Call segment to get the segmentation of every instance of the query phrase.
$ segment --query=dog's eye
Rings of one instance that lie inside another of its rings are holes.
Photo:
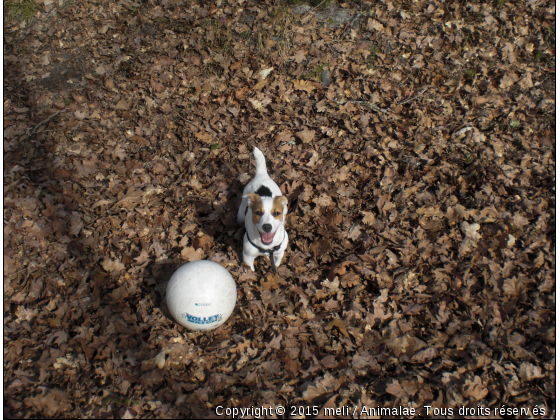
[[[281,213],[277,211],[276,210],[273,214],[274,217],[276,217],[280,215]]]
[[[259,210],[258,209],[255,213],[256,215],[261,216],[263,215],[263,212]]]

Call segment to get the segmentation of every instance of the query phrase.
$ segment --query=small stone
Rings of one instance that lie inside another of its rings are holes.
[[[331,83],[332,79],[331,71],[328,69],[323,69],[322,73],[321,78],[323,85],[327,86]]]

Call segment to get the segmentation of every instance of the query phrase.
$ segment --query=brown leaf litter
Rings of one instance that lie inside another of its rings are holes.
[[[95,2],[39,1],[30,21],[4,21],[4,413],[5,417],[108,418],[215,418],[215,407],[285,406],[319,408],[318,418],[343,407],[366,409],[409,407],[426,416],[425,405],[439,410],[465,408],[540,408],[537,417],[555,417],[555,7],[551,2],[369,1],[358,2],[194,1],[102,1]],[[266,154],[269,171],[289,200],[287,224],[291,242],[276,276],[267,260],[259,260],[255,274],[240,262],[243,229],[235,220],[242,189],[254,172],[250,152],[256,144]],[[184,330],[169,318],[163,299],[166,281],[181,264],[202,259],[215,261],[231,271],[238,288],[238,304],[230,319],[219,329],[203,334]]]

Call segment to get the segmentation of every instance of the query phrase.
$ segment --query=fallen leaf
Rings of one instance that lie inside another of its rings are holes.
[[[296,63],[300,64],[302,62],[306,59],[306,55],[304,51],[300,49],[297,52],[293,57]]]
[[[202,259],[203,253],[203,251],[199,249],[196,250],[192,247],[185,247],[181,252],[181,257],[186,260],[191,262],[192,261],[196,261]]]
[[[375,19],[371,18],[368,18],[367,25],[367,29],[370,31],[374,30],[378,31],[382,31],[384,27],[385,26]]]
[[[519,79],[515,72],[511,71],[505,74],[502,78],[500,82],[500,88],[503,89],[507,89],[514,85]]]
[[[108,258],[101,262],[101,265],[106,272],[111,273],[117,273],[125,269],[125,266],[118,259],[114,260]]]
[[[304,400],[311,401],[316,398],[325,394],[329,394],[336,391],[341,385],[339,381],[331,374],[327,372],[323,377],[318,379],[311,385],[309,385],[302,395]]]
[[[312,93],[315,89],[315,86],[308,81],[306,80],[294,80],[294,89],[297,90],[304,91],[308,93]]]
[[[480,230],[480,225],[477,223],[469,224],[466,222],[462,222],[461,224],[461,228],[466,237],[476,243],[483,237],[477,232]]]
[[[398,357],[402,355],[412,356],[413,354],[426,347],[428,345],[423,341],[415,337],[407,336],[401,336],[403,337],[398,337],[390,341],[386,344],[389,349]]]
[[[117,202],[116,205],[124,206],[125,207],[130,209],[132,208],[141,200],[144,193],[142,190],[138,190],[132,189],[127,193],[127,195]]]
[[[372,212],[366,211],[362,211],[361,213],[364,217],[363,216],[362,222],[368,225],[372,225],[373,224],[375,220],[375,216]]]
[[[262,279],[261,280],[261,285],[264,289],[269,290],[278,289],[279,286],[278,281],[278,274],[270,273],[265,274],[266,281]]]
[[[264,69],[259,72],[259,75],[262,80],[266,79],[268,76],[274,69],[275,68],[272,67]]]
[[[350,339],[348,332],[344,323],[341,319],[337,318],[335,318],[327,323],[325,326],[325,330],[331,330],[333,326],[337,328],[342,334],[346,338]]]
[[[315,132],[312,130],[302,130],[304,131],[297,132],[296,135],[303,143],[310,143],[314,140],[315,136]]]
[[[535,379],[544,377],[541,367],[532,364],[527,362],[522,362],[519,368],[519,376],[523,382],[533,381]]]
[[[71,235],[78,236],[80,233],[84,225],[84,223],[79,213],[75,212],[72,212],[70,216],[69,227],[69,234]]]
[[[284,335],[280,334],[275,337],[268,343],[266,345],[267,348],[276,349],[280,349],[283,336]]]
[[[395,396],[400,399],[404,399],[408,397],[408,396],[407,392],[403,389],[398,380],[394,380],[389,384],[388,384],[386,388],[386,392],[390,394]]]
[[[464,396],[471,399],[475,401],[479,401],[483,399],[488,393],[488,389],[484,385],[480,377],[475,375],[474,379],[467,379],[464,384],[462,390]]]
[[[436,357],[437,357],[438,353],[437,349],[433,347],[428,347],[428,348],[421,350],[413,355],[411,359],[413,362],[420,363],[424,364]]]
[[[106,199],[102,199],[94,203],[91,207],[93,209],[94,209],[101,206],[106,205],[112,204],[115,201],[107,199]]]
[[[122,99],[115,105],[115,109],[120,110],[129,110],[130,108],[130,106],[126,100]]]

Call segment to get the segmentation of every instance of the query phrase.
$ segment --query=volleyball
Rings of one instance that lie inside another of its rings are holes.
[[[180,267],[172,276],[167,287],[166,299],[169,312],[180,325],[191,330],[211,330],[223,324],[230,316],[235,306],[237,295],[235,281],[229,272],[219,264],[211,261],[201,260],[188,263]]]

